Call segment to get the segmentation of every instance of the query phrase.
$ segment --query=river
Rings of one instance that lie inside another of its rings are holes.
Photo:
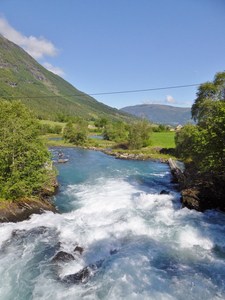
[[[0,224],[0,300],[34,300],[115,299],[196,299],[225,299],[225,215],[216,211],[209,211],[202,213],[182,208],[179,200],[180,196],[171,182],[170,170],[166,164],[148,161],[132,161],[115,159],[100,152],[78,149],[67,148],[62,150],[69,159],[68,163],[58,164],[60,189],[54,200],[61,214],[46,212],[41,215],[33,215],[28,221]],[[75,274],[87,267],[89,271],[88,276],[81,282],[70,283],[63,280],[70,274]],[[59,250],[72,254],[75,259],[68,261],[53,261],[54,257]],[[73,252],[76,246],[83,247],[83,253]],[[159,194],[163,190],[170,194]]]

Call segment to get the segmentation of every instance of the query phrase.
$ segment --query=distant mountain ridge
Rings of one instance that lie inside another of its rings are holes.
[[[37,117],[45,119],[58,120],[64,116],[79,116],[86,119],[93,119],[101,117],[105,117],[118,120],[127,120],[132,117],[123,112],[99,102],[88,95],[78,90],[69,83],[57,75],[47,70],[37,62],[27,53],[21,48],[0,35],[0,99],[10,100],[19,99],[27,106],[34,111]]]
[[[128,106],[121,109],[121,111],[129,113],[135,116],[148,119],[154,123],[157,123],[171,125],[176,125],[180,124],[182,125],[188,123],[193,123],[193,120],[191,118],[191,108],[187,107],[176,107],[167,105],[155,104],[142,104],[140,105]]]

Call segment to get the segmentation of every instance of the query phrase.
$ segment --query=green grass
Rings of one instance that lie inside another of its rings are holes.
[[[100,150],[111,149],[111,153],[137,154],[142,154],[145,159],[149,159],[166,161],[170,157],[175,158],[173,155],[160,153],[160,148],[174,148],[175,146],[174,140],[175,132],[154,132],[152,135],[152,145],[148,147],[143,148],[139,150],[121,149],[121,146],[115,143],[115,142],[97,139],[89,138],[83,147],[92,149],[94,147]],[[60,137],[60,135],[47,135],[42,137],[48,146],[69,147],[77,147],[71,143],[67,143],[63,140],[49,140],[49,137]]]
[[[152,146],[154,147],[171,148],[175,148],[175,143],[174,139],[175,135],[175,132],[171,132],[170,131],[166,132],[153,132],[152,135],[151,139],[152,141]]]
[[[51,126],[52,127],[56,125],[60,125],[63,129],[65,127],[66,123],[64,122],[60,122],[48,120],[40,120],[38,121],[42,124],[46,124]]]

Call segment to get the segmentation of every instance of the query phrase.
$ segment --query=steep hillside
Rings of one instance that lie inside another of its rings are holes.
[[[193,122],[191,119],[191,108],[176,107],[172,106],[155,104],[145,104],[141,105],[138,105],[125,107],[121,109],[121,111],[126,112],[139,117],[146,118],[150,120],[155,123],[158,123],[172,125],[184,124],[189,122]]]
[[[10,100],[19,99],[35,112],[36,115],[41,118],[54,120],[58,120],[64,116],[72,115],[73,116],[80,116],[86,119],[89,119],[99,117],[107,117],[113,119],[126,119],[130,118],[127,114],[103,104],[97,101],[93,98],[75,88],[70,84],[58,76],[47,70],[37,62],[21,48],[0,35],[0,98]]]

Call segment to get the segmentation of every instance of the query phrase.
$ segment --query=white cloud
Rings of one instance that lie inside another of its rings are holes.
[[[0,18],[0,34],[1,34],[6,38],[20,46],[33,57],[36,59],[40,59],[44,57],[45,56],[55,56],[58,52],[57,48],[53,45],[53,43],[47,40],[43,37],[38,37],[30,36],[28,37],[24,35],[16,30],[9,24],[5,18],[1,17]]]
[[[173,103],[176,103],[176,101],[171,95],[167,95],[166,97],[166,101],[165,99],[166,103],[171,103],[169,104]]]
[[[61,68],[57,67],[56,67],[47,62],[44,62],[43,65],[44,67],[55,74],[60,75],[58,76],[62,76],[66,74],[64,72]]]

